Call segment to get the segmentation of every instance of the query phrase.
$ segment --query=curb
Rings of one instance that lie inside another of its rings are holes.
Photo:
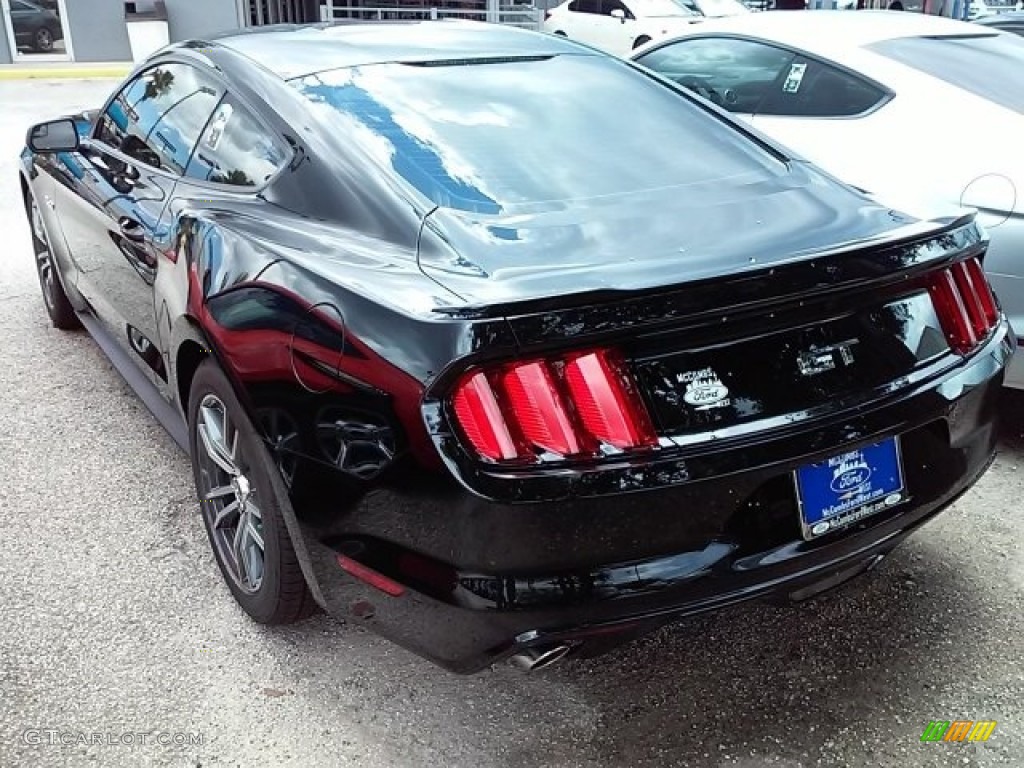
[[[0,69],[0,81],[7,80],[40,79],[68,79],[123,78],[128,75],[132,68],[129,64],[124,66],[87,67],[47,68],[41,68],[13,67],[9,69]]]

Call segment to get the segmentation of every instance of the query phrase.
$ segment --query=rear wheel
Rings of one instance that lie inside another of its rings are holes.
[[[207,359],[199,366],[191,385],[189,403],[190,448],[195,483],[205,526],[219,568],[236,601],[253,620],[266,624],[287,624],[309,617],[316,609],[290,539],[282,513],[286,490],[264,442],[245,414],[224,374],[212,359]]]
[[[54,35],[48,28],[42,27],[35,32],[33,49],[40,52],[51,52],[54,47]]]
[[[636,49],[650,42],[651,38],[646,35],[640,35],[634,42],[632,48]]]
[[[556,30],[553,34],[557,36],[567,37],[567,35],[564,31],[558,30]]]
[[[73,330],[82,326],[63,288],[56,261],[53,256],[40,209],[34,195],[28,192],[25,201],[31,232],[34,257],[45,306],[53,326],[62,330]]]

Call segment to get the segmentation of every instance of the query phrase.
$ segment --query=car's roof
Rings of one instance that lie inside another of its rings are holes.
[[[763,38],[828,57],[838,51],[866,47],[885,40],[907,37],[976,35],[995,34],[993,30],[945,17],[906,12],[876,11],[821,10],[801,13],[774,11],[747,14],[717,19],[710,19],[688,30],[689,34],[716,33],[726,32]]]
[[[488,24],[472,21],[453,20],[447,21],[378,22],[300,25],[278,25],[229,34],[215,39],[213,43],[233,49],[287,79],[327,70],[385,62],[409,62],[553,55],[560,53],[586,53],[587,49],[562,39],[505,25]]]

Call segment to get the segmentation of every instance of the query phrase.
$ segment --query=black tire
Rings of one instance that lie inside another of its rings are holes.
[[[62,330],[74,330],[81,327],[80,321],[64,290],[58,265],[52,254],[49,244],[49,240],[38,204],[32,192],[26,192],[25,205],[31,234],[34,259],[46,310],[53,326]]]
[[[634,42],[632,47],[634,50],[650,42],[652,38],[645,35],[640,35]]]
[[[895,2],[891,3],[888,9],[895,11],[905,11],[903,4],[898,0]]]
[[[567,38],[567,34],[564,31],[560,30],[556,30],[556,31],[552,33],[557,36],[561,36]]]
[[[282,512],[282,505],[287,503],[287,491],[267,447],[240,405],[227,378],[213,359],[207,358],[197,369],[190,388],[188,410],[189,438],[194,478],[203,519],[211,546],[223,577],[238,604],[254,621],[264,624],[288,624],[307,618],[317,609],[294,550]],[[236,472],[229,472],[225,462]]]
[[[40,27],[33,37],[33,49],[38,52],[47,53],[52,52],[54,47],[55,37],[54,33],[48,27]]]

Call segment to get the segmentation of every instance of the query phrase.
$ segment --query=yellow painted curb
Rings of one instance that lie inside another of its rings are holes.
[[[131,70],[130,66],[122,67],[97,67],[93,68],[77,67],[59,68],[61,67],[44,68],[12,67],[8,69],[0,69],[0,80],[43,79],[80,79],[103,78],[124,78]]]

